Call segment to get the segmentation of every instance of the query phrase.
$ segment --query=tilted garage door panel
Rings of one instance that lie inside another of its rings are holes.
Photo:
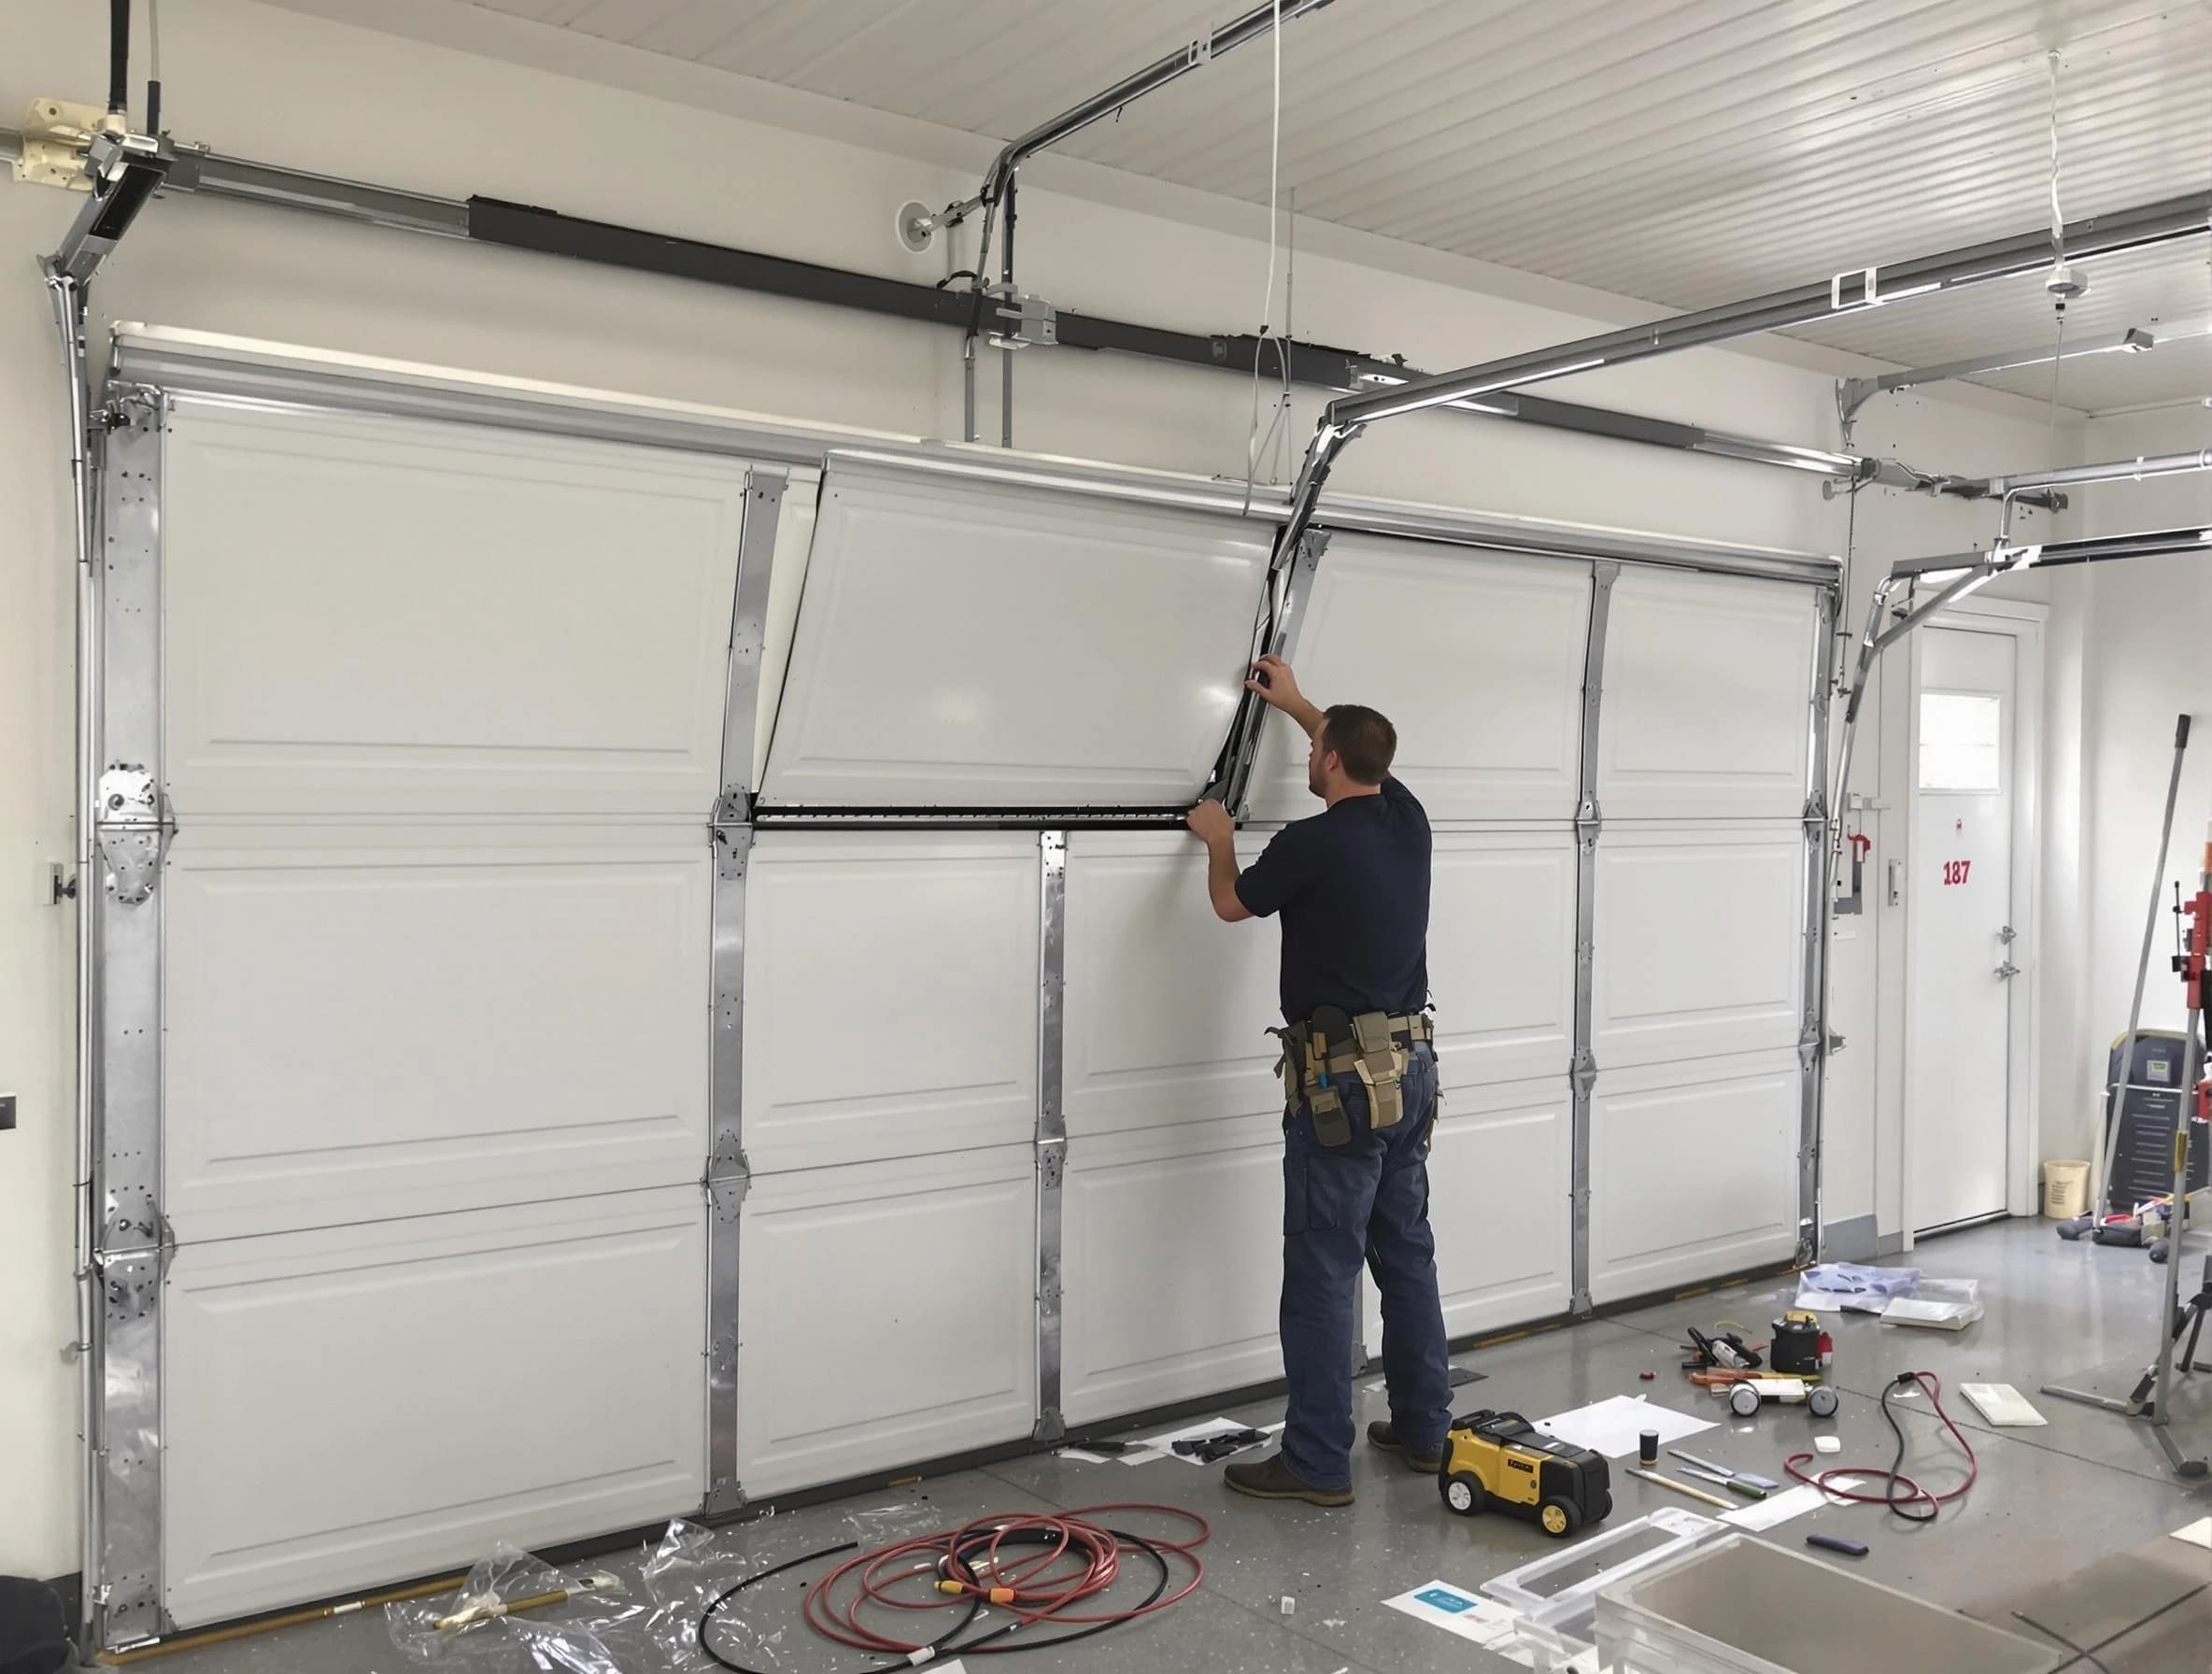
[[[1037,1412],[1035,1294],[1037,1265],[1035,1151],[1028,1145],[764,1176],[744,1202],[740,1237],[739,1478],[753,1497],[882,1471],[1030,1434]]]
[[[491,815],[561,812],[704,817],[718,792],[721,714],[745,471],[742,461],[455,424],[332,414],[264,413],[182,400],[165,439],[163,513],[167,778],[177,815]]]
[[[1436,820],[1572,818],[1578,795],[1582,678],[1592,584],[1590,567],[1580,562],[1518,558],[1471,548],[1339,532],[1332,534],[1315,574],[1296,661],[1300,688],[1316,703],[1358,702],[1383,712],[1398,731],[1397,770]],[[1306,786],[1307,741],[1298,728],[1270,714],[1255,770],[1251,804],[1255,817],[1291,820],[1320,810]]]
[[[1035,834],[761,832],[747,866],[744,1114],[744,1148],[755,1170],[775,1171],[1028,1142],[1035,1135],[1041,853]]]
[[[276,835],[186,830],[173,845],[160,897],[166,916],[163,1209],[183,1241],[662,1185],[696,1177],[706,1152],[710,858],[702,842],[576,829],[520,841],[515,830],[449,827],[415,833],[355,826]]]
[[[525,1546],[651,1522],[696,1506],[703,1488],[704,1208],[698,1186],[181,1247],[171,1267],[164,1298],[163,1434],[165,1601],[181,1627],[469,1565],[501,1540]]]
[[[1230,517],[1147,506],[1063,491],[982,483],[831,461],[762,792],[769,805],[1022,806],[1156,805],[1191,800],[1204,785],[1237,708],[1269,547],[1265,532]]]
[[[1627,566],[1612,588],[1607,633],[1597,789],[1604,818],[1795,817],[1802,814],[1808,791],[1811,693],[1818,637],[1817,593],[1802,585]]]

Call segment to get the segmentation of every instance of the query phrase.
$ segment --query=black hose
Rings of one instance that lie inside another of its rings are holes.
[[[109,77],[108,111],[115,114],[128,113],[128,75],[131,17],[131,0],[110,0]]]
[[[1885,1504],[1891,1513],[1911,1523],[1931,1523],[1936,1520],[1940,1508],[1931,1498],[1924,1515],[1907,1509],[1918,1502],[1914,1499],[1898,1500],[1897,1490],[1907,1448],[1907,1440],[1891,1407],[1892,1395],[1898,1389],[1914,1382],[1913,1374],[1906,1373],[1885,1385],[1879,1399],[1880,1413],[1895,1434],[1897,1444],[1896,1454],[1885,1482]]]

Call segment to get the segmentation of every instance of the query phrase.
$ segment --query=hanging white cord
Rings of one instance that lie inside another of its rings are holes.
[[[1273,78],[1268,237],[1268,262],[1259,337],[1255,348],[1242,516],[1249,516],[1261,444],[1259,419],[1260,366],[1269,335],[1277,254],[1277,208],[1279,186],[1282,103],[1282,0],[1274,0],[1271,37]]]
[[[2063,262],[2063,220],[2060,196],[2059,100],[2060,52],[2054,48],[2048,55],[2049,92],[2049,189],[2054,270]],[[2055,470],[2060,464],[2056,437],[2065,329],[2065,311],[2063,300],[2055,304],[2056,333],[2047,422],[2047,464]]]

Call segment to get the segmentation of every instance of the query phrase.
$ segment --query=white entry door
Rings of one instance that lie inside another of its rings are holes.
[[[1909,848],[1907,1029],[1906,1109],[1907,1208],[1914,1230],[1927,1231],[2006,1213],[2011,1175],[2011,991],[2025,957],[2016,906],[2015,819],[2020,640],[2009,631],[1931,626],[1915,636],[1913,824]]]

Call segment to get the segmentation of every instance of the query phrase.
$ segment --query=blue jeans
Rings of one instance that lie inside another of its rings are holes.
[[[1371,1128],[1366,1090],[1354,1076],[1339,1081],[1353,1129],[1350,1144],[1331,1149],[1320,1146],[1304,1099],[1284,1116],[1284,1274],[1280,1311],[1280,1333],[1289,1396],[1283,1460],[1299,1479],[1321,1489],[1348,1487],[1354,1439],[1352,1373],[1356,1330],[1356,1281],[1363,1260],[1380,1287],[1383,1320],[1382,1355],[1395,1435],[1407,1452],[1432,1454],[1441,1446],[1449,1423],[1449,1367],[1428,1211],[1427,1154],[1438,1078],[1432,1048],[1416,1046],[1402,1084],[1404,1115],[1397,1125],[1378,1132]]]

